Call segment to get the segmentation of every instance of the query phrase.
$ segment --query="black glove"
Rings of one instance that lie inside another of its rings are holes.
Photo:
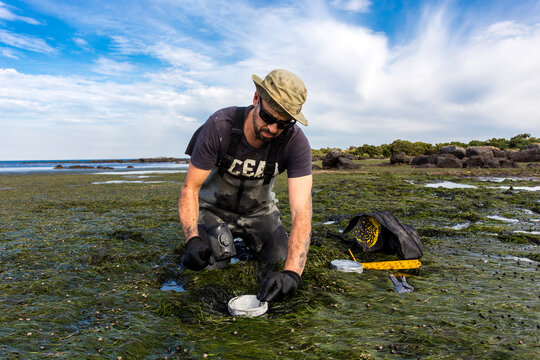
[[[215,263],[211,254],[210,248],[209,241],[198,236],[194,236],[187,241],[182,258],[182,264],[188,269],[196,271],[204,269],[207,265]]]
[[[271,272],[262,281],[256,298],[261,301],[270,301],[296,291],[300,282],[300,276],[295,272],[287,270],[281,272]]]

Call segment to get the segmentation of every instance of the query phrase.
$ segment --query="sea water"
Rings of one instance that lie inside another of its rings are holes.
[[[113,173],[128,169],[130,165],[129,171],[133,173],[142,174],[140,171],[150,171],[167,170],[181,172],[187,171],[188,163],[158,162],[142,162],[132,159],[127,159],[115,162],[114,160],[98,160],[35,160],[13,161],[0,161],[0,174],[33,173],[63,173],[67,172],[88,173],[102,172]],[[69,169],[70,166],[78,166],[89,166],[94,167],[91,169]],[[111,167],[114,169],[98,169],[98,166],[107,167]],[[62,165],[64,169],[54,169],[58,165]]]

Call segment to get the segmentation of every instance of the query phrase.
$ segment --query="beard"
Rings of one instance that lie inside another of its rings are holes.
[[[253,117],[253,123],[255,134],[257,138],[258,139],[265,142],[269,142],[276,138],[277,134],[278,133],[272,133],[268,130],[266,126],[261,126],[263,127],[258,128],[256,122],[255,117]],[[263,134],[269,135],[269,137],[265,137]]]

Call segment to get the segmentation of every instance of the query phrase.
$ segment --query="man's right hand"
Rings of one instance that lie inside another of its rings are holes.
[[[194,236],[187,241],[182,258],[182,264],[188,269],[196,271],[204,269],[208,265],[214,264],[213,257],[211,254],[210,248],[209,241],[198,236]]]

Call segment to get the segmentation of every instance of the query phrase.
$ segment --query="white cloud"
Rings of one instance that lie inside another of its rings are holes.
[[[368,12],[370,7],[372,3],[370,0],[334,0],[330,2],[334,6],[339,9],[352,12]]]
[[[0,47],[0,55],[4,57],[14,59],[18,59],[18,57],[12,49]]]
[[[42,53],[56,53],[55,49],[50,46],[42,39],[24,35],[16,34],[10,32],[6,30],[0,29],[0,43],[26,50]]]
[[[158,43],[150,49],[151,53],[160,59],[161,59],[176,67],[180,67],[197,71],[201,71],[210,70],[214,65],[212,59],[206,56],[197,53],[190,49],[174,46],[164,43]]]
[[[7,8],[7,4],[0,2],[0,19],[4,19],[10,21],[21,21],[34,25],[40,25],[40,22],[32,18],[17,15]]]
[[[106,75],[120,75],[125,73],[132,72],[135,68],[135,66],[129,63],[125,62],[118,62],[108,58],[100,57],[95,62],[93,69],[94,72]]]
[[[337,146],[344,148],[353,145],[388,143],[396,139],[432,142],[510,137],[525,132],[537,137],[540,132],[540,110],[537,98],[540,93],[540,26],[515,20],[485,21],[481,24],[463,18],[463,23],[476,25],[465,29],[457,27],[447,8],[428,9],[418,21],[417,33],[405,42],[392,46],[386,35],[352,23],[344,23],[333,17],[322,1],[301,2],[300,7],[256,9],[233,5],[235,12],[230,13],[230,8],[217,6],[215,13],[202,11],[206,3],[192,3],[198,16],[205,15],[203,28],[189,31],[179,28],[165,36],[159,32],[174,21],[154,32],[151,26],[145,36],[119,32],[122,22],[103,30],[113,38],[113,52],[96,60],[93,70],[103,74],[136,74],[135,55],[147,55],[161,60],[165,65],[131,80],[101,82],[83,77],[29,75],[16,70],[0,69],[0,84],[11,84],[0,89],[1,126],[4,130],[7,118],[9,131],[0,132],[0,154],[22,151],[12,138],[33,139],[54,154],[53,143],[64,140],[66,149],[86,150],[86,157],[98,157],[108,150],[107,157],[134,156],[130,151],[141,151],[140,156],[168,155],[181,156],[193,130],[214,111],[225,106],[250,104],[254,88],[249,75],[256,73],[262,77],[273,68],[289,68],[303,79],[308,89],[308,97],[304,112],[311,124],[305,130],[313,147]],[[194,38],[203,30],[213,35],[207,44]],[[151,22],[160,19],[149,9],[143,21]],[[63,154],[58,157],[76,157],[81,155]],[[120,54],[126,62],[114,61]],[[44,140],[32,134],[39,131]],[[178,14],[177,7],[167,13]]]

